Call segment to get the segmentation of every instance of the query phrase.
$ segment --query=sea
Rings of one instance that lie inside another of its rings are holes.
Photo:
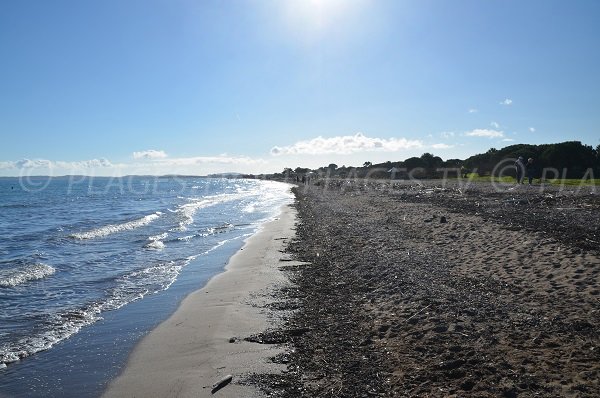
[[[260,180],[188,177],[99,177],[67,176],[50,177],[0,178],[0,397],[95,397],[101,394],[109,381],[119,374],[136,342],[175,311],[182,299],[193,291],[203,287],[212,276],[221,272],[229,259],[262,224],[277,217],[282,207],[293,202],[289,184]]]

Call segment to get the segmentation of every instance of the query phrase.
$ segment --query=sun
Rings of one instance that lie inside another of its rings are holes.
[[[339,19],[343,19],[344,15],[352,8],[358,4],[361,0],[291,0],[282,2],[284,6],[285,20],[288,27],[297,33],[314,38],[323,34],[336,23]]]

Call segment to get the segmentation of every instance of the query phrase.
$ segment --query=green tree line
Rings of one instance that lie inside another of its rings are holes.
[[[362,167],[349,167],[332,164],[315,169],[300,167],[294,169],[288,168],[273,176],[287,178],[313,173],[320,176],[350,177],[395,178],[431,178],[454,177],[470,172],[477,172],[480,176],[499,175],[515,175],[514,161],[521,156],[526,160],[532,157],[539,178],[545,168],[547,171],[546,178],[568,178],[579,179],[585,177],[600,177],[600,144],[595,148],[577,141],[569,141],[560,143],[535,145],[523,144],[510,145],[501,149],[490,148],[487,152],[474,155],[464,160],[458,159],[451,159],[445,160],[430,153],[425,153],[419,157],[412,157],[402,161],[391,161],[375,164],[369,161],[364,162]]]
[[[481,175],[497,175],[502,171],[504,175],[514,173],[510,167],[503,169],[497,165],[508,164],[511,159],[515,159],[521,156],[525,159],[533,158],[539,176],[544,169],[556,169],[560,174],[555,177],[578,178],[583,178],[591,169],[595,176],[600,176],[600,144],[595,149],[578,141],[568,141],[563,143],[535,145],[521,144],[508,146],[499,150],[492,148],[485,153],[472,156],[466,159],[463,163],[464,167]]]

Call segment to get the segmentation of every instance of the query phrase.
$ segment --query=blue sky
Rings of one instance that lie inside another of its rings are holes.
[[[160,0],[45,1],[0,1],[0,133],[0,175],[84,173],[88,174],[171,173],[201,174],[224,171],[270,172],[297,166],[315,167],[332,163],[358,166],[367,161],[402,160],[428,151],[445,158],[459,158],[515,143],[547,143],[578,139],[594,147],[600,143],[600,2],[590,1],[294,0],[232,1]]]

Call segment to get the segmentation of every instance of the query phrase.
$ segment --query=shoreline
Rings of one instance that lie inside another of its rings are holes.
[[[175,312],[140,341],[130,355],[120,375],[111,381],[103,393],[102,397],[166,397],[170,396],[187,397],[210,396],[212,385],[228,374],[233,375],[233,381],[218,393],[224,397],[258,397],[263,395],[255,386],[238,384],[239,380],[250,373],[279,373],[286,367],[266,361],[283,350],[272,345],[257,344],[243,340],[247,336],[262,332],[274,322],[269,311],[264,309],[262,303],[266,298],[265,290],[277,285],[285,284],[287,280],[278,268],[286,242],[294,236],[296,213],[291,206],[285,205],[276,219],[262,225],[258,231],[247,240],[242,248],[230,258],[223,272],[211,278],[205,286],[186,297]]]

